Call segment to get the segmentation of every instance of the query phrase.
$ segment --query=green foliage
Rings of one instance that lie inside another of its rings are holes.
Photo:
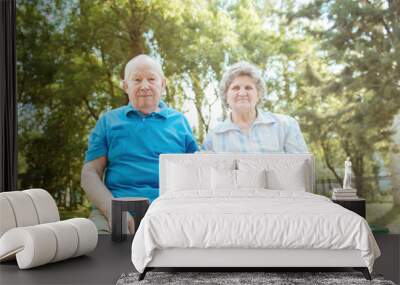
[[[351,156],[357,178],[356,185],[362,196],[372,195],[377,186],[371,181],[366,186],[361,178],[365,176],[377,176],[382,165],[377,163],[376,154],[380,153],[384,162],[390,143],[392,119],[399,111],[400,65],[399,32],[400,6],[398,1],[312,1],[304,7],[295,0],[271,1],[239,1],[119,0],[115,1],[87,0],[74,1],[20,0],[17,6],[17,61],[19,120],[19,184],[21,188],[42,187],[50,191],[60,205],[71,208],[78,208],[87,202],[80,186],[80,174],[89,132],[103,112],[127,103],[127,97],[119,87],[124,65],[132,57],[141,53],[148,53],[160,59],[168,80],[165,101],[173,107],[185,112],[189,104],[197,110],[198,122],[195,133],[200,144],[209,130],[211,121],[218,119],[211,110],[212,106],[219,103],[216,86],[226,66],[240,60],[249,60],[261,68],[267,83],[264,108],[276,112],[291,114],[298,119],[311,150],[316,155],[319,177],[341,179],[340,169],[346,156]],[[214,94],[207,94],[206,90],[213,90]]]
[[[312,99],[305,104],[313,104],[315,97],[323,99],[315,107],[301,108],[303,116],[314,118],[309,120],[306,128],[312,141],[317,142],[322,150],[327,165],[340,181],[339,175],[335,171],[334,159],[340,158],[342,162],[345,156],[351,156],[353,163],[353,169],[356,176],[356,186],[361,196],[373,195],[368,190],[374,186],[364,184],[362,177],[368,175],[372,176],[377,175],[377,163],[373,156],[378,152],[386,154],[390,146],[392,133],[391,127],[394,116],[400,112],[400,53],[400,35],[399,31],[400,5],[398,1],[331,1],[314,1],[298,13],[298,16],[305,16],[314,21],[324,18],[329,20],[330,26],[326,29],[321,31],[319,26],[313,30],[321,42],[320,47],[326,54],[322,59],[326,69],[335,68],[324,80],[314,80],[316,74],[320,73],[319,68],[311,65],[305,70],[304,87],[308,83],[311,88],[304,88],[305,98]],[[317,95],[306,98],[310,89]],[[326,101],[326,108],[321,108]]]

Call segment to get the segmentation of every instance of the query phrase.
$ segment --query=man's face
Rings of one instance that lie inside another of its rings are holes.
[[[156,67],[150,62],[144,61],[136,63],[129,75],[126,85],[125,89],[128,95],[130,103],[138,110],[144,114],[148,114],[154,112],[158,110],[158,106],[160,99],[162,90],[165,88],[165,80],[157,71]]]

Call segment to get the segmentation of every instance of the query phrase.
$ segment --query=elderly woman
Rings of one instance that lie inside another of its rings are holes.
[[[220,94],[225,105],[231,109],[230,117],[208,133],[203,146],[203,150],[217,152],[239,152],[286,153],[301,153],[308,152],[307,147],[297,121],[293,118],[289,116],[265,112],[257,108],[263,96],[265,89],[265,85],[259,69],[250,63],[244,62],[240,62],[231,66],[223,76],[220,85]]]

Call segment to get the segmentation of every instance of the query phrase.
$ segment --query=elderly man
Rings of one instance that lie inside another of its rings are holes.
[[[90,136],[81,178],[81,184],[90,200],[94,205],[91,216],[98,228],[100,233],[110,232],[111,202],[111,197],[146,197],[151,201],[158,197],[159,193],[159,155],[163,153],[193,153],[198,149],[190,127],[185,117],[180,113],[166,106],[160,99],[162,92],[165,91],[166,83],[160,64],[147,55],[138,55],[126,64],[124,78],[122,85],[129,98],[129,103],[125,106],[110,111],[104,114],[98,121]],[[128,220],[129,232],[133,231],[133,219],[129,215]]]

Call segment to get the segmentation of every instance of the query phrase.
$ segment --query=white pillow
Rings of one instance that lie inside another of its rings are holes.
[[[267,173],[266,169],[261,169],[263,170],[238,170],[236,171],[237,181],[237,187],[238,189],[245,188],[267,188]]]
[[[222,169],[212,168],[212,188],[214,191],[223,190],[233,191],[236,190],[236,170],[226,169]]]
[[[187,165],[183,164],[169,163],[168,168],[167,187],[168,191],[182,191],[198,189],[211,189],[211,167],[196,165]]]
[[[252,170],[252,171],[265,169],[267,174],[267,188],[274,190],[301,191],[306,191],[309,184],[309,182],[307,178],[309,174],[309,165],[303,160],[296,160],[286,159],[274,160],[272,161],[256,159],[252,160],[244,159],[238,161],[238,166],[240,170]]]
[[[268,169],[267,174],[268,188],[276,190],[299,191],[306,191],[307,184],[306,177],[306,172],[305,163],[303,162],[301,163],[295,163],[289,164],[284,168],[280,168]]]

